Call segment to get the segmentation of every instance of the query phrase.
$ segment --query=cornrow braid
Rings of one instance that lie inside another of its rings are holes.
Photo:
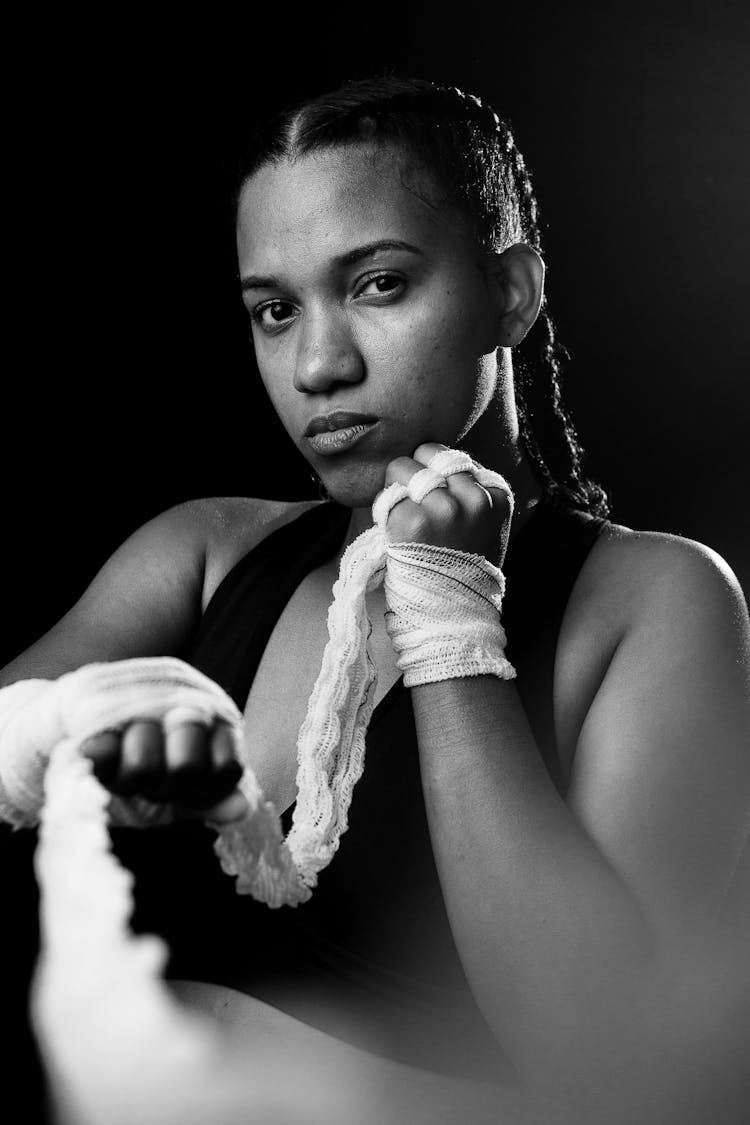
[[[485,250],[501,250],[521,240],[542,253],[539,211],[528,170],[507,123],[479,98],[454,87],[441,86],[424,80],[386,75],[352,82],[283,111],[251,138],[250,154],[240,168],[236,202],[245,181],[261,166],[324,149],[358,142],[395,143],[413,154],[468,222],[477,243]],[[583,451],[569,415],[562,402],[561,373],[566,354],[557,337],[545,298],[534,326],[514,352],[514,380],[521,436],[537,479],[551,499],[604,517],[610,511],[605,490],[582,473]]]
[[[537,475],[551,496],[559,497],[595,515],[606,516],[610,510],[607,495],[601,486],[582,473],[582,461],[584,453],[571,418],[562,401],[562,367],[567,354],[557,337],[555,324],[549,312],[545,294],[536,322],[514,353],[514,383],[522,438]],[[507,124],[499,120],[498,125],[513,173],[518,199],[524,241],[541,254],[542,250],[538,205],[524,159]]]

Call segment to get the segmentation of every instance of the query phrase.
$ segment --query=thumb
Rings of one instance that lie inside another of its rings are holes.
[[[199,819],[215,825],[224,825],[243,819],[249,811],[249,805],[244,795],[237,789],[210,808],[201,809],[185,806],[176,807],[177,814],[186,819]]]

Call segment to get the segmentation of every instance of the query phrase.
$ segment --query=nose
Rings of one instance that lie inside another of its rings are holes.
[[[326,393],[341,383],[357,383],[364,377],[364,362],[345,315],[335,310],[319,310],[307,314],[301,335],[294,377],[294,385],[297,390],[310,393]]]

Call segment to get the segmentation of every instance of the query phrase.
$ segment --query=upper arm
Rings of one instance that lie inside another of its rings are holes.
[[[721,907],[747,837],[750,808],[750,624],[740,587],[726,564],[706,547],[670,536],[636,535],[622,545],[633,591],[629,619],[583,722],[577,742],[567,802],[640,901],[656,925],[669,929],[708,922]]]
[[[180,655],[190,640],[209,599],[224,576],[238,560],[278,526],[286,522],[314,503],[232,497],[193,500],[173,507],[142,526],[108,559],[76,604],[45,635],[1,671],[0,686],[26,677],[54,678],[87,663],[156,655]]]
[[[43,636],[3,670],[0,682],[5,683],[28,677],[54,678],[85,663],[180,652],[199,616],[204,569],[211,522],[205,501],[182,503],[151,520],[129,537],[111,556],[73,607]]]

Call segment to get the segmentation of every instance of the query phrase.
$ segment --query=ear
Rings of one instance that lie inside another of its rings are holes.
[[[501,253],[489,255],[488,274],[493,285],[497,312],[497,346],[513,347],[522,341],[536,320],[543,299],[545,267],[540,255],[531,247],[523,243],[516,243]]]

